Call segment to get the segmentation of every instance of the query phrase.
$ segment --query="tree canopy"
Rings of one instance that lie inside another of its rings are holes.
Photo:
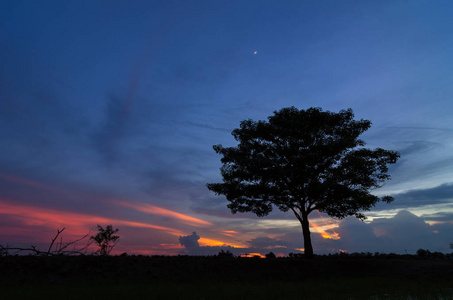
[[[389,196],[379,197],[370,193],[373,189],[381,187],[390,178],[387,165],[396,163],[399,156],[398,152],[378,148],[373,150],[364,148],[365,142],[357,137],[370,128],[371,124],[369,120],[355,120],[352,109],[342,110],[338,113],[323,110],[319,108],[310,108],[306,110],[300,110],[294,107],[288,107],[277,111],[265,121],[244,120],[240,124],[240,128],[233,130],[232,134],[239,143],[236,147],[213,146],[214,150],[221,155],[223,183],[208,183],[207,188],[219,195],[225,195],[229,202],[228,207],[233,213],[242,212],[252,212],[261,217],[269,214],[275,206],[285,212],[291,210],[302,225],[305,254],[309,257],[313,256],[308,219],[308,215],[315,210],[326,213],[331,217],[340,218],[355,216],[361,219],[365,218],[362,212],[368,210],[380,201],[390,203],[394,199]]]

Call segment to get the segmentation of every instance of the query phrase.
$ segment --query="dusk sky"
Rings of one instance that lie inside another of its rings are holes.
[[[389,169],[392,179],[373,194],[394,196],[394,203],[378,205],[366,214],[369,218],[364,222],[351,217],[339,221],[313,211],[310,217],[314,251],[318,254],[365,251],[376,252],[414,253],[420,248],[451,253],[453,234],[453,2],[449,0],[355,1],[100,1],[37,1],[5,0],[0,3],[0,243],[15,246],[35,245],[45,250],[58,230],[65,227],[64,240],[76,239],[100,224],[119,228],[120,241],[114,253],[145,254],[217,254],[222,248],[236,254],[273,252],[279,255],[302,252],[303,242],[300,224],[293,215],[275,210],[268,217],[259,218],[251,213],[231,215],[224,197],[215,195],[206,188],[206,183],[221,182],[219,157],[211,145],[236,146],[231,133],[243,119],[265,120],[277,110],[291,105],[301,109],[316,107],[335,112],[352,107],[356,119],[369,119],[373,125],[362,137],[370,148],[380,147],[400,151],[401,159]]]

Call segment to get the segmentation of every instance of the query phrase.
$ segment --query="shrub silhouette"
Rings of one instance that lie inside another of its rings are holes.
[[[222,250],[218,253],[217,257],[222,258],[234,258],[233,252],[232,254],[230,251],[226,251],[226,252],[223,250]]]
[[[272,252],[269,253],[264,256],[268,259],[275,259],[276,257],[276,255]]]
[[[114,230],[112,226],[113,225],[108,225],[105,229],[101,226],[97,224],[98,230],[98,232],[96,236],[92,236],[91,239],[97,244],[99,248],[97,252],[98,254],[103,255],[109,255],[112,249],[116,246],[118,242],[120,237],[119,235],[115,235],[119,230],[118,228]]]

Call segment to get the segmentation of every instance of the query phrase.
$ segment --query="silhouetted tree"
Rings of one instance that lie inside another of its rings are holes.
[[[108,225],[105,229],[101,226],[97,224],[98,230],[98,234],[97,232],[96,236],[92,236],[91,239],[97,244],[99,248],[97,252],[101,255],[109,255],[111,251],[116,245],[117,244],[120,237],[119,235],[115,235],[119,230],[118,228],[114,230],[112,226],[113,225]]]
[[[430,256],[431,256],[431,252],[428,250],[422,249],[418,249],[416,253],[417,255],[418,256],[422,258],[426,258]]]
[[[218,253],[217,257],[220,258],[234,258],[233,252],[232,254],[231,252],[227,250],[226,252],[223,250],[222,250]]]
[[[308,215],[315,210],[326,213],[332,217],[341,218],[353,215],[361,219],[366,218],[360,211],[367,211],[379,201],[390,202],[394,199],[389,196],[379,197],[371,194],[370,190],[380,187],[390,178],[387,165],[395,163],[400,155],[395,151],[390,151],[379,148],[373,150],[364,148],[365,142],[357,138],[371,126],[371,122],[367,120],[354,120],[353,110],[349,109],[335,113],[316,108],[299,110],[293,106],[276,111],[265,121],[244,120],[240,124],[240,128],[233,130],[232,134],[239,143],[236,147],[213,146],[214,150],[221,155],[223,183],[213,183],[207,184],[208,189],[219,195],[225,195],[229,202],[228,207],[233,212],[252,212],[260,217],[268,215],[275,206],[285,212],[291,210],[301,224],[304,240],[305,256],[313,257],[313,251],[310,234]]]
[[[265,257],[268,259],[275,259],[276,257],[276,256],[273,252],[269,252],[271,253],[265,254]]]

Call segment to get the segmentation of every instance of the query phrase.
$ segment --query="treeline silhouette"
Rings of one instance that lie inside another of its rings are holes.
[[[34,283],[63,283],[84,282],[88,283],[109,281],[130,282],[164,280],[252,280],[299,280],[308,278],[353,277],[372,277],[453,278],[453,253],[446,254],[423,249],[419,249],[415,255],[372,252],[349,253],[343,252],[333,254],[308,256],[300,253],[291,253],[285,257],[278,257],[272,252],[267,253],[264,258],[257,256],[236,256],[229,251],[221,250],[217,255],[205,256],[191,256],[187,255],[161,256],[129,255],[125,253],[118,255],[108,255],[119,240],[118,230],[109,225],[104,228],[98,225],[98,234],[91,236],[87,234],[75,241],[55,243],[64,229],[58,230],[46,251],[42,251],[33,246],[29,248],[19,248],[0,246],[0,270],[8,270],[0,273],[0,282],[4,284],[25,282]],[[85,249],[94,242],[99,249],[89,254]],[[78,241],[84,240],[88,243],[80,248],[76,247]]]
[[[240,257],[222,254],[210,256],[188,256],[184,255],[170,256],[121,255],[113,256],[87,255],[59,255],[55,256],[21,255],[4,255],[0,257],[0,269],[6,272],[0,272],[0,282],[5,283],[23,282],[40,283],[91,282],[102,282],[109,281],[130,282],[158,280],[301,280],[309,278],[378,277],[431,278],[444,277],[453,278],[453,254],[444,254],[434,253],[424,250],[415,255],[380,254],[362,253],[341,253],[330,255],[316,255],[313,259],[308,259],[301,255],[294,254],[290,257],[261,258],[257,257]]]

